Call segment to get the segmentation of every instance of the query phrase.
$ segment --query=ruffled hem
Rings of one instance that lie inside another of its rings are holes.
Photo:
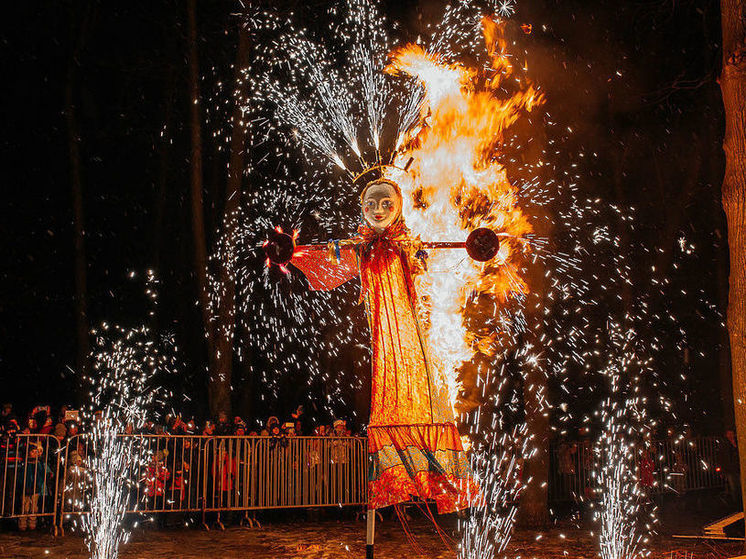
[[[371,459],[369,475],[369,507],[381,508],[410,500],[414,497],[435,500],[439,514],[450,513],[476,504],[482,499],[479,487],[472,477],[466,456],[456,429],[452,423],[439,424],[380,426],[370,426],[368,430],[368,442]]]

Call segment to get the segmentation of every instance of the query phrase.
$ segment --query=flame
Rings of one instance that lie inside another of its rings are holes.
[[[489,19],[483,19],[483,32],[490,64],[486,71],[444,62],[437,54],[429,53],[414,43],[393,51],[387,72],[415,77],[424,85],[425,97],[419,127],[402,140],[393,164],[400,169],[390,169],[387,174],[400,185],[405,197],[403,212],[411,231],[423,239],[463,241],[474,227],[489,227],[501,234],[501,248],[495,259],[487,264],[475,263],[458,250],[437,250],[430,255],[430,272],[417,277],[417,290],[427,303],[425,322],[429,346],[456,410],[459,388],[457,370],[477,352],[493,354],[498,333],[478,335],[467,331],[462,319],[469,294],[486,294],[503,305],[515,294],[527,293],[527,286],[519,271],[528,246],[526,238],[532,229],[519,204],[519,192],[508,180],[505,168],[497,159],[508,128],[524,115],[543,103],[543,96],[529,83],[516,79],[501,25]],[[508,97],[504,93],[508,79],[517,92]],[[411,158],[408,172],[401,170]]]

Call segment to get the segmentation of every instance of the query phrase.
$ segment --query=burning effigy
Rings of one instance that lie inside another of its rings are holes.
[[[290,265],[304,274],[311,290],[331,290],[359,275],[370,332],[372,356],[371,412],[368,427],[368,448],[371,460],[368,484],[369,511],[419,498],[436,501],[439,513],[452,512],[480,502],[483,493],[473,475],[454,419],[458,406],[458,367],[478,352],[493,352],[494,334],[477,337],[463,325],[462,315],[468,293],[483,293],[502,303],[528,290],[520,271],[522,256],[529,251],[530,226],[519,205],[517,193],[496,154],[506,131],[520,116],[541,105],[542,97],[530,83],[515,80],[499,23],[485,17],[480,24],[489,68],[477,70],[458,62],[447,62],[440,53],[413,43],[390,51],[385,67],[380,60],[360,64],[363,83],[368,89],[369,142],[373,158],[364,153],[345,101],[330,107],[336,76],[316,77],[328,118],[352,153],[345,158],[327,127],[309,117],[314,112],[302,110],[309,102],[272,83],[267,86],[279,116],[309,146],[347,173],[350,187],[360,194],[361,222],[355,236],[322,243],[298,245],[299,231],[288,234],[277,227],[264,244],[268,265],[277,265],[287,273]],[[385,80],[392,77],[407,80],[410,87],[394,134],[386,145],[384,106],[396,99]],[[519,82],[515,92],[504,96],[505,79]],[[290,49],[292,58],[308,56],[312,49]],[[350,2],[351,11],[371,9],[366,2]],[[376,50],[363,51],[353,48],[353,61]],[[312,64],[313,72],[324,71],[323,64]],[[369,512],[369,535],[374,516]]]

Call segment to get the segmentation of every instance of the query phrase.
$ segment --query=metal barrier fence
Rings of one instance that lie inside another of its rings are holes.
[[[655,441],[646,449],[642,449],[636,457],[635,469],[640,483],[649,494],[659,494],[665,492],[683,493],[700,489],[725,487],[725,479],[718,467],[718,455],[720,447],[727,442],[717,437],[700,437],[684,441],[675,441],[667,440]],[[549,485],[550,501],[565,501],[581,498],[590,499],[594,498],[594,484],[591,474],[594,464],[594,455],[591,441],[570,441],[552,447],[550,455],[550,476]]]
[[[128,512],[150,513],[181,511],[243,511],[285,508],[364,505],[367,497],[367,439],[350,437],[298,437],[282,438],[255,436],[237,437],[122,435],[131,438],[134,451],[148,458],[141,463],[136,474],[137,483],[130,489]],[[83,435],[69,440],[62,459],[61,517],[67,521],[72,515],[88,513],[90,494],[90,481],[87,474],[87,458],[92,450],[89,439]]]
[[[368,460],[366,439],[351,437],[294,437],[284,438],[253,436],[235,437],[157,435],[120,435],[122,447],[147,458],[139,465],[128,495],[128,513],[248,511],[300,507],[361,506],[367,502],[367,480]],[[34,528],[39,517],[50,518],[56,534],[65,522],[89,511],[92,488],[90,460],[95,450],[88,435],[73,436],[64,446],[52,435],[17,435],[0,440],[0,517],[18,518],[20,528]],[[661,441],[652,444],[647,453],[648,463],[638,456],[637,472],[652,493],[722,487],[726,482],[716,467],[721,440],[710,437],[681,442]],[[592,470],[594,457],[590,443],[562,443],[551,449],[549,492],[551,501],[571,500],[580,497],[593,498]]]
[[[60,445],[58,439],[51,435],[35,435],[22,434],[0,440],[0,485],[2,500],[0,504],[0,517],[15,517],[19,519],[19,529],[35,529],[38,517],[50,517],[54,522],[57,517],[57,503],[60,456]]]

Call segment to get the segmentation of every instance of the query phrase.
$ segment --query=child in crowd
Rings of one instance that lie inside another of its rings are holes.
[[[22,515],[18,521],[19,530],[35,530],[37,526],[37,514],[39,511],[39,499],[43,503],[47,495],[48,481],[51,471],[42,457],[43,449],[39,443],[32,443],[28,449],[26,462],[22,467],[17,478],[17,492],[22,495]]]

